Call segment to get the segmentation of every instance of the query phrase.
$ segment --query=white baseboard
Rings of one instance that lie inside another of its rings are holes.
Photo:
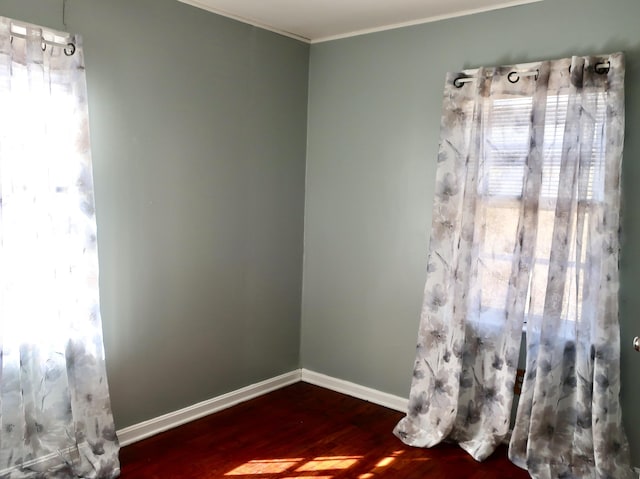
[[[319,386],[357,398],[404,413],[408,411],[408,399],[363,386],[344,380],[332,377],[302,368],[302,381]]]
[[[117,431],[118,438],[121,446],[125,446],[168,430],[238,404],[300,381],[301,377],[301,370],[296,370],[291,372],[251,385],[193,405],[143,422]]]
[[[121,446],[125,446],[233,406],[289,385],[302,381],[405,413],[407,412],[408,399],[386,393],[350,382],[305,369],[299,369],[222,395],[152,419],[116,431]]]

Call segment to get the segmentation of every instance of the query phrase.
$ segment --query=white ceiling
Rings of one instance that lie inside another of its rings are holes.
[[[340,0],[178,0],[180,1],[225,16],[311,43],[319,42],[377,31],[433,21],[528,3],[536,2],[541,0]]]

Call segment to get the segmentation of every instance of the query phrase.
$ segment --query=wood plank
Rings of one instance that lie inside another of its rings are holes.
[[[319,478],[323,479],[346,478],[367,479],[382,478],[425,479],[526,479],[530,475],[509,462],[502,448],[485,462],[479,463],[455,445],[443,445],[430,449],[413,448],[405,445],[392,434],[392,429],[402,417],[401,413],[316,386],[301,382],[123,448],[121,452],[122,478],[195,479],[286,479]]]

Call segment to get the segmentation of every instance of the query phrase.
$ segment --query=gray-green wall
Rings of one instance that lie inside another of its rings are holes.
[[[62,23],[62,0],[0,0],[0,15],[83,34],[87,72],[98,225],[101,301],[109,381],[116,426],[121,428],[299,368],[299,350],[309,45],[199,10],[173,0],[67,0],[66,29]]]
[[[636,464],[640,464],[640,388],[636,385],[640,356],[631,349],[631,338],[639,332],[640,295],[636,290],[640,281],[640,136],[636,132],[640,125],[640,4],[637,0],[547,0],[534,4],[315,45],[311,47],[305,223],[305,253],[302,312],[302,364],[306,368],[401,396],[408,396],[425,273],[444,78],[446,72],[483,65],[498,65],[583,54],[607,53],[621,50],[627,52],[627,130],[624,166],[624,238],[622,260],[622,364],[624,417]]]

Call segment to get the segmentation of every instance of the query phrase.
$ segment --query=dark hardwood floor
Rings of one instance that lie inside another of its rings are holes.
[[[502,448],[484,463],[478,463],[455,445],[442,445],[429,450],[407,447],[390,432],[403,414],[376,405],[305,383],[298,383],[123,448],[121,452],[122,478],[203,479],[217,478],[236,479],[354,478],[359,479],[389,478],[452,479],[525,479],[530,475],[509,462]]]

